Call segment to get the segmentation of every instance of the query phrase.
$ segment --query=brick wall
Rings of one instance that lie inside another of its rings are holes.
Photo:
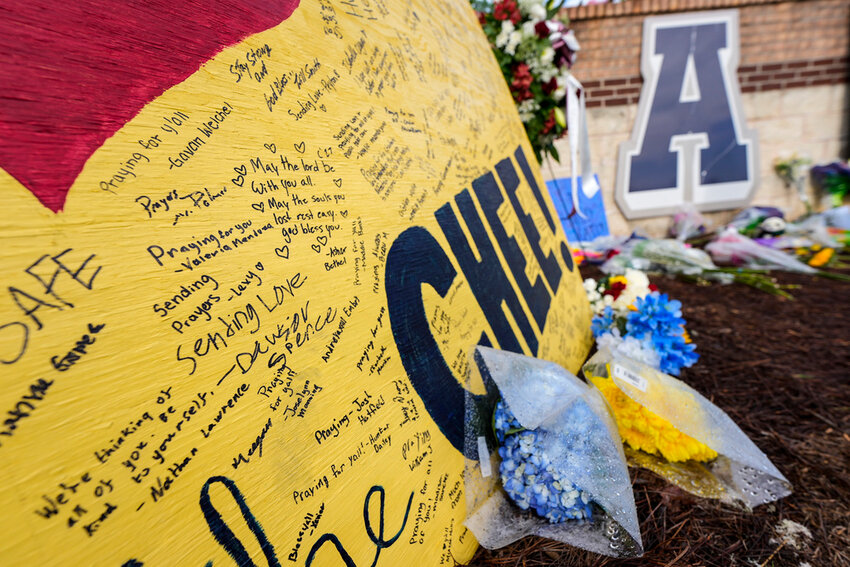
[[[565,10],[583,48],[573,71],[586,87],[587,107],[606,107],[637,103],[641,87],[640,60],[643,20],[650,15],[711,9],[738,8],[740,17],[741,58],[738,74],[743,93],[843,83],[850,81],[850,0],[803,0],[791,1],[763,0],[627,0],[623,3],[586,6]]]
[[[669,224],[668,216],[627,222],[614,201],[613,192],[620,144],[630,137],[636,118],[642,79],[640,75],[641,43],[644,17],[652,15],[703,10],[737,8],[739,12],[741,54],[738,73],[745,120],[759,135],[759,182],[752,202],[782,207],[792,218],[804,212],[796,193],[784,186],[773,170],[773,160],[794,152],[811,158],[814,163],[825,163],[847,154],[850,147],[850,92],[848,74],[850,47],[850,0],[626,0],[621,4],[594,5],[566,10],[583,49],[572,71],[587,89],[588,121],[592,159],[601,184],[609,227],[613,234],[626,234],[639,228],[653,235],[663,235]],[[542,170],[547,178],[567,177],[571,172],[567,137],[556,142],[563,163],[547,162]],[[706,215],[717,224],[729,221],[736,211],[725,211]],[[810,188],[815,203],[819,199]]]
[[[834,84],[848,82],[848,56],[774,63],[767,63],[739,66],[738,73],[739,82],[742,92],[746,93],[781,89]]]

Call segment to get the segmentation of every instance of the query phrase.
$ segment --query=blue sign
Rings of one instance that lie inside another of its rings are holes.
[[[653,17],[645,19],[641,70],[645,81],[631,140],[621,144],[615,198],[627,219],[671,214],[686,203],[692,203],[700,212],[733,208],[749,204],[757,179],[757,138],[755,132],[746,128],[740,101],[740,89],[735,75],[739,58],[738,13],[734,10]]]
[[[561,178],[545,182],[548,190],[555,206],[558,217],[569,242],[591,241],[599,236],[605,236],[610,235],[601,190],[597,190],[592,196],[588,197],[583,190],[580,177],[577,177],[578,183],[577,191],[573,191],[571,178]],[[598,178],[594,176],[598,188]]]

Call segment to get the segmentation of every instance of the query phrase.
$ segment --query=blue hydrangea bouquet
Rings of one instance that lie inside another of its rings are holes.
[[[499,470],[503,488],[512,501],[524,510],[531,510],[553,523],[559,523],[570,519],[591,520],[593,515],[590,494],[583,491],[570,480],[546,452],[541,431],[524,429],[503,400],[499,400],[494,411],[494,431],[499,444],[498,453],[501,460]],[[576,405],[576,411],[581,414],[590,414],[587,405]]]
[[[499,548],[528,535],[545,537],[598,553],[617,557],[642,555],[642,546],[630,480],[619,434],[600,393],[554,363],[479,346],[473,352],[473,371],[467,391],[480,390],[483,381],[487,394],[467,396],[465,437],[467,514],[466,524],[484,548]]]

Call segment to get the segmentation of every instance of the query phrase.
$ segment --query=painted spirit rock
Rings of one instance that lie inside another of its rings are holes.
[[[14,3],[0,21],[4,57],[0,69],[0,239],[0,354],[4,383],[0,391],[3,529],[0,554],[9,564],[142,565],[395,565],[410,561],[447,564],[470,557],[477,543],[463,525],[463,413],[469,350],[480,343],[551,360],[576,372],[589,347],[589,310],[566,244],[503,78],[467,2],[285,1],[272,5],[227,1],[210,8],[161,2],[60,3],[44,1]]]

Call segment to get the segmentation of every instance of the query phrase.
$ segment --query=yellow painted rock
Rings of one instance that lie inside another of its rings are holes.
[[[2,562],[7,565],[440,565],[470,558],[477,544],[464,527],[462,423],[468,350],[478,343],[546,358],[576,372],[590,347],[589,310],[564,237],[503,78],[467,2],[303,1],[273,24],[229,39],[203,54],[203,31],[173,39],[200,20],[214,30],[252,17],[222,2],[211,17],[183,13],[190,8],[157,2],[95,5],[87,2],[52,5],[34,20],[7,12],[5,28],[19,27],[18,57],[3,56],[3,103],[19,109],[4,118],[0,157],[0,274],[0,360],[4,372],[0,403]],[[51,44],[85,14],[93,26],[80,36],[114,54],[99,59]],[[41,72],[46,77],[23,95],[11,97],[12,77]],[[203,57],[174,84],[161,83],[188,55]],[[144,102],[124,118],[111,106],[124,99]],[[63,94],[38,107],[39,85]],[[79,97],[91,97],[92,115],[77,112]],[[135,68],[121,58],[129,36]],[[39,64],[39,48],[51,49],[51,58]],[[154,19],[157,33],[138,33]]]

